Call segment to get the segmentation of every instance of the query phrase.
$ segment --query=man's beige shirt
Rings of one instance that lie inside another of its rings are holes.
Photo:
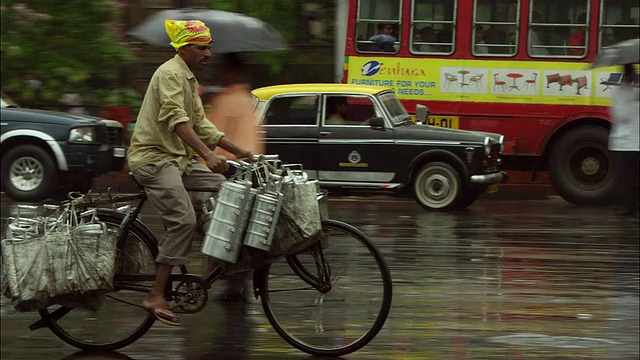
[[[127,156],[130,170],[134,171],[144,165],[166,161],[176,161],[181,171],[188,172],[191,161],[191,149],[174,133],[174,129],[177,124],[188,122],[202,141],[211,148],[215,147],[224,135],[206,118],[198,90],[199,85],[194,75],[178,54],[159,67],[153,75],[145,95],[131,140]]]

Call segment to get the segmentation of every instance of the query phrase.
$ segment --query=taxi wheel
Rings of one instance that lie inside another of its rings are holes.
[[[461,195],[463,188],[461,178],[457,170],[447,163],[441,162],[433,162],[426,165],[419,171],[415,177],[413,185],[414,193],[417,203],[426,210],[449,210],[455,208]]]

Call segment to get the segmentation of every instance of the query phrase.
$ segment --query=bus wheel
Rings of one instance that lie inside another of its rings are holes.
[[[550,179],[556,191],[567,201],[576,205],[606,205],[613,191],[615,179],[609,170],[610,163],[607,150],[608,138],[608,129],[596,126],[584,126],[568,132],[556,142],[551,152],[548,167]]]

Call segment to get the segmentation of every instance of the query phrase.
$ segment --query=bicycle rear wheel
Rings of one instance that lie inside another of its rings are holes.
[[[317,244],[297,255],[264,267],[258,270],[256,280],[264,311],[270,323],[282,338],[297,349],[313,355],[332,356],[341,356],[354,352],[369,343],[383,327],[389,313],[392,299],[392,282],[389,269],[381,253],[367,236],[351,225],[335,220],[324,220],[322,224],[324,233],[328,236],[328,247]]]
[[[120,291],[116,290],[105,295],[104,301],[99,311],[94,312],[87,310],[57,306],[53,306],[39,311],[41,317],[47,322],[50,329],[56,336],[68,344],[80,349],[95,351],[113,351],[129,345],[144,335],[155,322],[155,318],[142,308],[141,304],[147,293],[140,291]],[[155,259],[158,252],[157,241],[150,231],[139,221],[135,221],[129,228],[126,238],[118,247],[117,260],[117,272],[155,274]],[[107,223],[108,231],[117,232],[125,214],[109,210],[99,210],[98,215],[100,221]],[[152,282],[137,282],[134,284],[150,288]]]

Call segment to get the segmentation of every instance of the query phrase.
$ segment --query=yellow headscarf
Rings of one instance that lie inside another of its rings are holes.
[[[181,47],[188,44],[201,45],[205,45],[211,43],[212,39],[210,30],[202,21],[196,20],[181,21],[177,20],[165,20],[165,28],[168,35],[171,40],[171,45],[177,50]]]

